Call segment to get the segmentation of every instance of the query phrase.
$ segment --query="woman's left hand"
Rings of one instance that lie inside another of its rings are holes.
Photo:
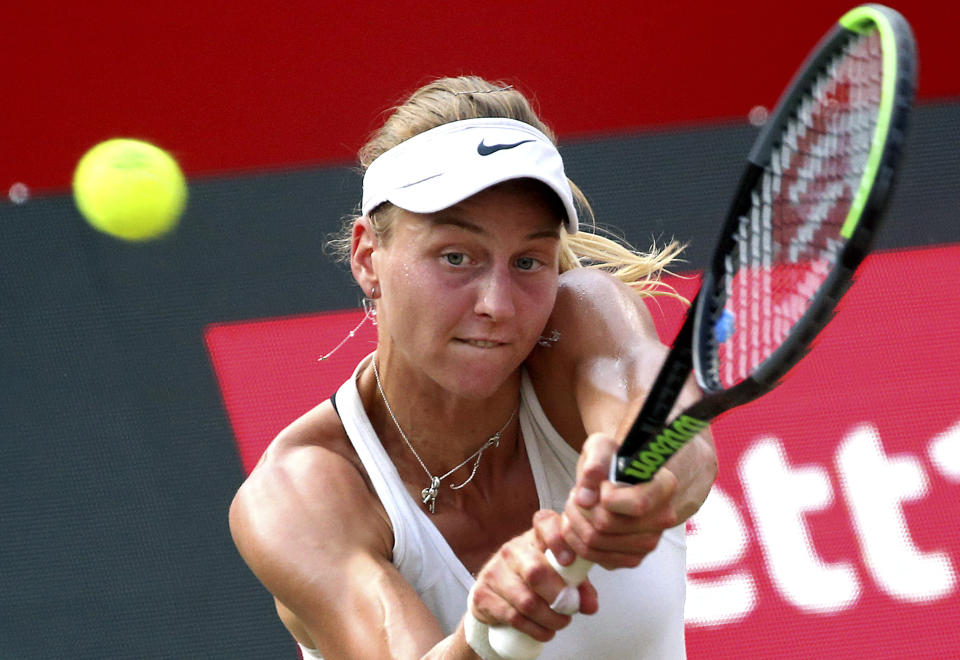
[[[614,484],[608,480],[610,463],[618,448],[618,443],[608,434],[594,433],[589,436],[583,447],[577,468],[577,481],[569,496],[563,515],[542,513],[534,519],[537,534],[563,565],[568,565],[577,555],[609,569],[638,566],[645,556],[656,548],[663,531],[677,525],[681,519],[673,504],[673,496],[677,487],[677,478],[669,469],[661,468],[650,482],[628,486]]]

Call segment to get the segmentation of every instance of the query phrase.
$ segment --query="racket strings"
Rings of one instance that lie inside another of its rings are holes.
[[[725,389],[744,380],[780,346],[809,307],[813,298],[830,274],[846,241],[840,232],[851,207],[870,156],[881,95],[883,54],[878,32],[853,36],[828,62],[808,85],[802,98],[785,125],[760,178],[752,192],[749,209],[741,215],[733,240],[735,245],[726,258],[722,290],[726,302],[715,310],[716,367],[713,374]]]

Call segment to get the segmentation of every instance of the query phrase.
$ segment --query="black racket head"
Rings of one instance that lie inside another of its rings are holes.
[[[749,399],[770,388],[804,355],[813,339],[831,317],[835,307],[870,248],[888,202],[903,144],[915,88],[916,58],[914,41],[909,24],[896,10],[873,4],[858,7],[845,14],[812,52],[791,83],[756,141],[696,303],[693,348],[694,371],[704,391]]]

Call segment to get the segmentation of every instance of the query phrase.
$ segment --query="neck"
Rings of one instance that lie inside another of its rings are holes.
[[[429,485],[430,477],[442,478],[445,492],[447,484],[458,485],[471,476],[474,466],[478,464],[478,477],[495,473],[502,462],[510,460],[518,448],[518,431],[519,373],[511,377],[492,396],[480,399],[460,397],[443,390],[436,383],[418,384],[416,376],[405,376],[402,369],[392,368],[376,355],[361,377],[361,387],[367,394],[363,399],[381,441],[399,467],[406,466],[405,473]],[[476,453],[485,447],[481,455]]]

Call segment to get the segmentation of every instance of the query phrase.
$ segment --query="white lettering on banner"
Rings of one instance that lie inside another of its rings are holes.
[[[841,485],[857,531],[865,564],[878,585],[893,598],[910,602],[923,602],[942,597],[953,590],[957,579],[946,552],[921,552],[914,544],[903,513],[902,503],[923,498],[929,491],[928,479],[918,458],[901,455],[892,458],[884,453],[877,430],[867,425],[858,428],[844,439],[836,455]]]
[[[714,488],[698,513],[688,537],[687,565],[690,572],[720,570],[733,567],[747,552],[747,528],[733,500],[718,488]],[[755,582],[748,569],[741,568],[726,575],[713,579],[688,578],[686,620],[697,625],[715,625],[731,623],[748,615],[755,608],[757,599]]]
[[[960,421],[946,431],[932,439],[929,448],[929,453],[931,461],[941,474],[946,478],[956,482],[960,482]]]
[[[913,603],[927,603],[950,596],[957,590],[957,572],[944,548],[925,552],[915,545],[903,512],[903,504],[924,498],[929,492],[929,480],[918,458],[907,454],[887,456],[876,428],[865,424],[856,428],[838,444],[834,460],[846,507],[850,512],[866,574],[892,599]],[[834,494],[827,469],[815,465],[791,466],[780,440],[766,437],[746,448],[739,461],[739,476],[771,582],[787,603],[807,612],[831,614],[854,606],[862,590],[856,567],[849,562],[825,563],[815,550],[804,515],[825,509],[833,504]],[[759,606],[755,574],[745,562],[751,531],[735,500],[716,485],[699,512],[692,518],[688,540],[688,584],[686,620],[690,626],[721,626],[743,619]],[[931,440],[927,448],[933,467],[946,478],[960,483],[960,421]]]
[[[781,444],[773,439],[764,439],[751,446],[740,461],[740,475],[746,497],[755,521],[757,533],[773,583],[786,600],[801,610],[822,613],[839,611],[848,607],[859,597],[860,589],[855,567],[848,562],[841,562],[831,565],[823,562],[815,550],[804,519],[805,513],[826,509],[833,503],[833,493],[828,472],[824,468],[813,466],[796,468],[789,465]]]

